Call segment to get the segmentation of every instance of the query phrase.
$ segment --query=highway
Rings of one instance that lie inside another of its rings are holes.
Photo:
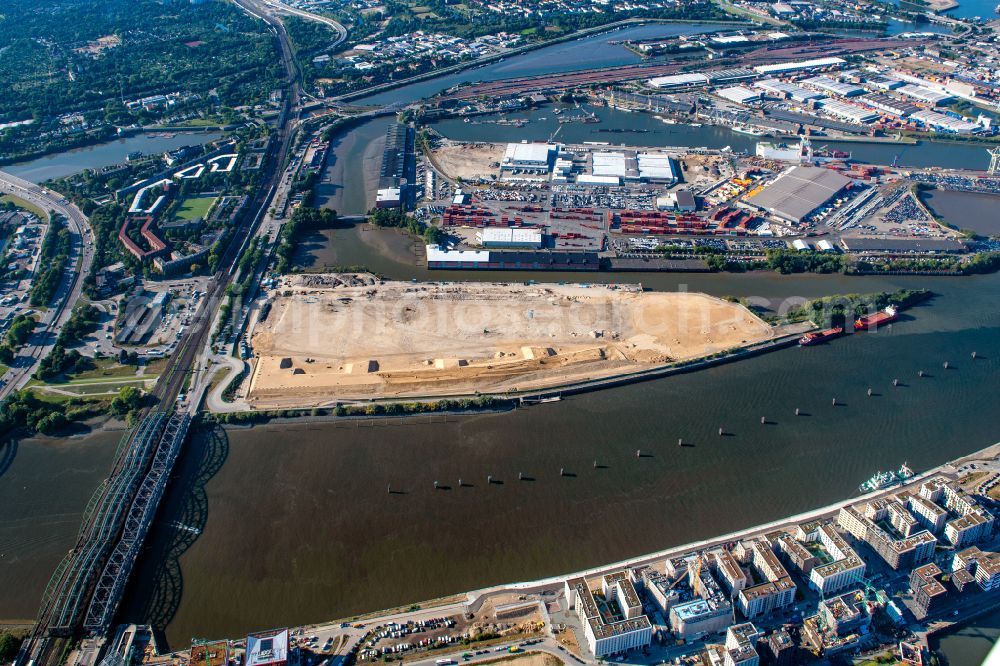
[[[292,7],[277,0],[262,0],[266,5],[274,11],[290,14],[325,24],[336,32],[338,36],[331,45],[331,47],[337,47],[347,39],[348,33],[345,26],[331,18],[305,11]]]
[[[58,194],[0,170],[0,193],[13,195],[46,211],[60,214],[67,222],[67,227],[73,237],[73,253],[70,258],[69,267],[56,293],[54,306],[42,314],[40,325],[31,336],[25,347],[21,349],[11,368],[3,377],[0,386],[0,400],[14,391],[23,388],[31,378],[38,364],[52,349],[64,324],[71,316],[73,307],[81,297],[84,277],[90,272],[94,257],[93,235],[87,217],[74,205]]]

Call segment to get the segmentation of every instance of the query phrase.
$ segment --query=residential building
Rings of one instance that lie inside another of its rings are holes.
[[[750,564],[765,582],[740,589],[737,598],[739,608],[749,620],[791,605],[794,601],[796,586],[767,541],[758,538],[748,549],[744,546],[742,550]]]
[[[595,595],[584,578],[568,579],[565,584],[569,607],[577,609],[590,651],[598,658],[625,652],[631,649],[644,647],[650,644],[652,637],[652,626],[648,618],[641,614],[642,607],[631,579],[625,570],[604,576],[602,580],[602,595],[604,599],[615,599],[621,610],[621,616],[608,619],[600,610]]]
[[[878,521],[888,521],[889,514],[888,501],[877,499],[857,505],[843,507],[838,514],[838,525],[857,539],[865,542],[894,569],[915,567],[932,558],[937,540],[930,532],[923,530],[904,538],[898,538],[879,525]],[[898,506],[895,510],[898,519]]]
[[[947,591],[939,579],[943,573],[936,563],[930,562],[914,569],[911,574],[909,583],[917,610],[918,619],[925,617],[946,597]]]
[[[835,594],[858,584],[863,580],[866,570],[866,564],[840,534],[832,524],[823,524],[815,532],[818,541],[832,558],[831,562],[814,567],[809,574],[809,585],[825,596]]]
[[[973,546],[956,553],[954,557],[952,567],[955,574],[964,571],[975,577],[975,581],[983,591],[992,591],[1000,588],[1000,553],[986,552],[977,547]]]
[[[743,623],[731,626],[727,629],[723,660],[724,666],[759,666],[760,660],[755,646],[760,633],[752,623]]]

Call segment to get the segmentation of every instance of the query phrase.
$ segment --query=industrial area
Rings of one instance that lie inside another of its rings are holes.
[[[418,214],[448,232],[448,244],[427,247],[427,266],[432,269],[633,270],[710,270],[705,255],[696,255],[697,247],[752,264],[771,250],[827,252],[878,263],[902,256],[970,255],[976,245],[956,230],[940,224],[916,195],[914,178],[895,169],[852,164],[845,159],[814,153],[808,136],[791,145],[758,144],[757,155],[736,155],[725,151],[678,148],[655,150],[622,146],[529,143],[498,145],[442,140],[427,162],[439,166],[435,179],[461,182],[452,197],[418,208]],[[496,157],[491,174],[484,164],[470,162]],[[975,186],[986,189],[998,181],[983,177]]]

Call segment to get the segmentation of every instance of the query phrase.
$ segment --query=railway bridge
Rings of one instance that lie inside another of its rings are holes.
[[[170,474],[188,432],[191,420],[188,414],[158,411],[148,414],[121,439],[111,474],[99,487],[88,504],[75,545],[56,569],[46,589],[34,632],[23,648],[18,663],[44,664],[58,662],[61,652],[60,646],[64,641],[83,633],[95,636],[105,635],[110,627],[132,569],[165,491]]]

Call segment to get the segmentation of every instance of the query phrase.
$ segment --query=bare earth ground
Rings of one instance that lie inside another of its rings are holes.
[[[775,337],[771,327],[741,306],[699,293],[641,293],[626,287],[465,283],[429,283],[381,282],[366,276],[302,275],[287,279],[285,285],[272,292],[273,305],[267,320],[257,325],[251,337],[256,360],[248,393],[250,403],[257,408],[330,405],[339,400],[444,396],[534,390],[649,369],[674,361],[700,357]]]
[[[492,174],[498,174],[499,168],[490,166],[502,160],[507,144],[495,143],[468,143],[443,140],[439,147],[433,153],[434,161],[446,176],[453,179],[460,178],[467,180],[475,180],[479,178],[487,178]]]

